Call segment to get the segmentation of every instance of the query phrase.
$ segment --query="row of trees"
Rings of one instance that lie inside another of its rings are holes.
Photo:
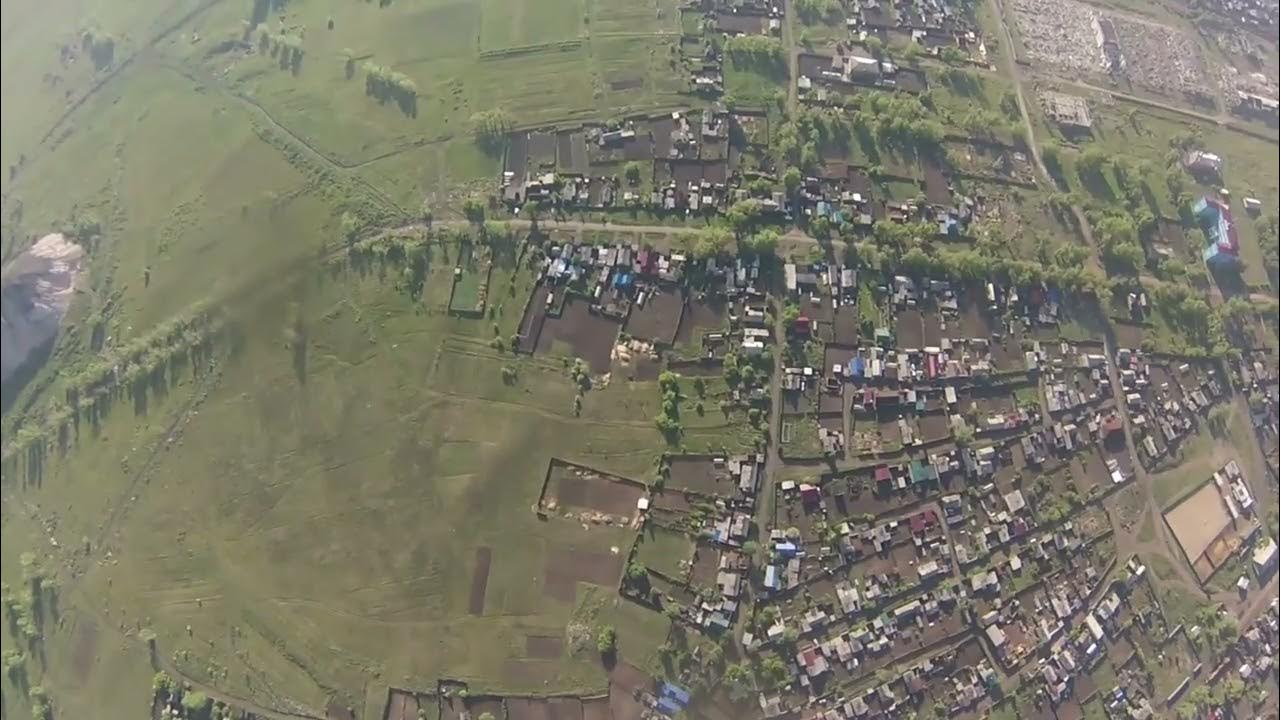
[[[68,371],[63,381],[63,398],[50,403],[40,414],[6,435],[6,443],[0,456],[6,463],[22,453],[62,435],[69,424],[79,422],[80,412],[96,412],[101,402],[113,396],[118,388],[134,389],[136,385],[162,379],[169,369],[171,363],[184,357],[196,358],[196,351],[203,350],[222,327],[222,317],[203,303],[198,303],[185,313],[163,323],[150,332],[124,344],[101,352],[78,371]]]
[[[259,37],[259,52],[278,60],[280,69],[287,69],[296,74],[300,71],[304,53],[301,39],[283,34],[272,34],[264,30]]]
[[[500,152],[505,146],[507,136],[511,129],[513,124],[510,117],[504,109],[497,107],[487,110],[478,112],[472,115],[470,119],[475,130],[477,143],[487,152],[492,153]]]
[[[417,117],[417,86],[408,76],[384,66],[369,62],[364,65],[366,73],[366,94],[376,98],[381,104],[393,100],[403,113],[411,117]]]
[[[772,73],[785,71],[785,57],[783,47],[779,40],[763,35],[744,35],[728,38],[725,42],[724,48],[727,55],[734,64],[740,67],[749,67]]]

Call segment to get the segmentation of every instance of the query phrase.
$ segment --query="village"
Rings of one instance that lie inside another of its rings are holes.
[[[52,340],[7,371],[4,448],[3,718],[148,715],[153,720],[1279,720],[1280,674],[1280,74],[1278,0],[390,0],[344,5],[275,1],[154,8],[129,0],[130,15],[63,18],[56,33],[33,8],[17,19],[4,75],[14,95],[6,131],[5,266],[60,302]],[[74,262],[43,256],[45,233],[74,249]]]
[[[1117,548],[1113,503],[1134,484],[1137,473],[1157,470],[1207,426],[1236,392],[1246,393],[1257,437],[1275,447],[1277,373],[1265,354],[1231,365],[1064,335],[1078,302],[1055,284],[887,273],[853,262],[778,258],[766,250],[736,256],[697,240],[675,251],[636,244],[563,243],[545,246],[520,326],[519,351],[535,354],[566,348],[596,373],[653,381],[677,397],[722,375],[728,404],[775,413],[777,419],[747,452],[668,452],[651,485],[577,466],[572,490],[552,471],[539,512],[638,528],[637,541],[623,567],[620,594],[670,616],[679,645],[667,644],[675,690],[641,689],[644,717],[674,717],[694,695],[707,691],[705,643],[740,646],[741,666],[768,667],[764,676],[726,669],[724,682],[735,699],[754,698],[763,717],[839,718],[897,717],[929,707],[940,717],[981,717],[1012,702],[1024,716],[1058,717],[1102,704],[1110,718],[1148,718],[1175,706],[1203,672],[1187,672],[1173,692],[1151,679],[1150,657],[1140,648],[1211,629],[1184,627],[1165,617],[1144,561]],[[1164,518],[1200,583],[1227,578],[1243,597],[1274,580],[1277,552],[1254,503],[1254,483],[1233,460],[1168,509]],[[682,431],[677,414],[665,407],[656,424],[676,448]],[[1275,605],[1254,631],[1260,637],[1276,624]],[[1275,691],[1258,673],[1244,683]]]

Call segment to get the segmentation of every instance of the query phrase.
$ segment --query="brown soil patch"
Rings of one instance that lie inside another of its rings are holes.
[[[482,716],[483,713],[490,713],[495,718],[501,718],[504,716],[502,700],[497,697],[486,697],[480,698],[468,697],[463,702],[466,710],[470,713],[470,717],[475,720]]]
[[[612,350],[618,334],[621,321],[592,312],[588,302],[578,297],[566,300],[560,317],[547,317],[537,338],[536,351],[540,353],[557,352],[556,343],[563,343],[575,357],[582,358],[588,365],[592,373],[603,374],[610,371]]]
[[[535,659],[555,659],[561,656],[564,646],[563,638],[558,636],[542,636],[528,635],[526,639],[526,656]]]
[[[1211,480],[1185,500],[1164,514],[1165,518],[1187,557],[1193,562],[1200,557],[1219,535],[1230,526],[1231,521],[1216,485]]]
[[[419,703],[417,697],[409,693],[397,690],[391,690],[388,702],[387,720],[418,720]]]
[[[561,466],[553,470],[553,476],[548,494],[561,506],[589,509],[614,515],[631,516],[636,512],[638,500],[646,493],[643,488],[615,480],[603,474],[576,468]]]
[[[581,701],[577,698],[550,698],[548,702],[550,713],[552,720],[583,720],[583,710]]]
[[[89,619],[84,619],[77,622],[74,636],[72,665],[75,677],[79,682],[81,686],[87,682],[97,656],[98,637],[99,633],[96,623]]]
[[[573,602],[576,597],[576,585],[578,581],[587,582],[605,587],[614,587],[618,582],[622,566],[622,557],[606,552],[578,550],[560,550],[553,548],[546,558],[544,594],[564,602]]]
[[[920,312],[916,310],[907,310],[897,314],[895,322],[896,345],[900,348],[921,349],[924,344],[923,318]]]
[[[508,720],[551,720],[550,706],[544,699],[517,698],[507,698]]]
[[[605,697],[582,699],[583,720],[610,720],[609,698]]]
[[[661,344],[671,345],[675,342],[684,306],[683,298],[678,290],[671,288],[664,288],[651,292],[643,307],[633,306],[625,326],[625,331],[632,337]]]
[[[726,300],[721,296],[706,298],[690,298],[686,304],[676,336],[677,343],[691,343],[696,339],[699,330],[715,330],[725,326],[728,306]]]
[[[535,351],[546,317],[546,300],[551,291],[546,285],[540,285],[535,288],[527,305],[519,327],[519,334],[520,338],[517,348],[520,352],[531,353]]]
[[[483,614],[486,591],[489,571],[492,559],[492,550],[488,547],[480,547],[476,549],[469,601],[469,612],[473,615],[479,615]]]

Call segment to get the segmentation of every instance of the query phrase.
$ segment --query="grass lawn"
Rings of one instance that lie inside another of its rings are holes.
[[[882,326],[881,314],[875,299],[874,288],[871,283],[865,281],[859,285],[857,305],[860,319],[860,325],[870,325],[873,330]]]
[[[1115,106],[1095,110],[1094,142],[1109,154],[1147,162],[1150,168],[1144,177],[1162,215],[1177,218],[1177,210],[1162,175],[1170,148],[1170,139],[1194,130],[1200,134],[1204,148],[1224,157],[1223,184],[1235,197],[1250,196],[1260,198],[1266,206],[1274,206],[1280,198],[1280,180],[1276,177],[1274,164],[1267,161],[1276,154],[1276,144],[1233,131],[1228,128],[1199,122],[1150,108],[1119,102]],[[1267,280],[1257,236],[1251,220],[1243,215],[1237,221],[1241,243],[1241,257],[1245,264],[1243,279],[1251,286],[1267,286]],[[1107,203],[1118,196],[1113,179],[1108,179],[1109,188],[1085,188]],[[1195,195],[1217,192],[1218,184],[1202,185],[1191,181],[1186,190]],[[1072,184],[1079,189],[1078,175]]]
[[[1165,509],[1211,476],[1231,459],[1237,459],[1246,465],[1244,469],[1259,472],[1249,477],[1261,477],[1261,468],[1250,467],[1255,464],[1251,459],[1240,458],[1235,448],[1244,447],[1253,442],[1252,430],[1247,419],[1233,407],[1226,435],[1220,438],[1215,437],[1204,424],[1198,432],[1181,443],[1177,464],[1171,469],[1153,474],[1155,499]]]
[[[803,416],[789,416],[783,419],[783,440],[781,444],[781,449],[784,456],[789,457],[816,457],[822,455],[822,447],[818,437],[819,426],[816,418],[807,415]]]
[[[687,563],[694,551],[694,543],[690,538],[682,533],[664,528],[650,523],[640,533],[637,557],[639,561],[649,568],[674,579],[681,580],[687,575]]]
[[[86,435],[67,459],[47,465],[42,487],[31,490],[31,500],[60,508],[59,533],[90,538],[95,554],[112,550],[112,564],[85,563],[74,551],[51,551],[51,567],[83,565],[84,575],[64,585],[65,618],[93,618],[108,608],[128,608],[128,626],[145,621],[185,673],[239,695],[270,703],[264,686],[218,668],[239,667],[241,652],[252,658],[257,675],[272,678],[272,691],[321,709],[331,687],[348,703],[362,707],[369,671],[391,678],[471,677],[491,688],[528,691],[600,689],[605,679],[595,657],[545,664],[520,659],[525,634],[561,634],[574,607],[544,593],[548,565],[567,553],[624,554],[634,535],[625,529],[539,521],[531,510],[547,462],[554,454],[635,478],[651,472],[661,440],[649,421],[621,414],[612,400],[588,394],[581,418],[572,416],[572,384],[560,364],[501,355],[480,341],[449,333],[462,319],[422,314],[420,304],[374,274],[333,277],[314,269],[293,286],[245,307],[237,356],[203,392],[187,379],[136,417],[126,407],[113,410],[95,439]],[[482,546],[493,549],[482,614],[468,612],[474,552]],[[623,643],[644,663],[663,636],[646,630],[623,634]],[[4,549],[29,546],[44,531],[6,521]],[[303,359],[280,345],[281,332],[300,318],[307,337]],[[148,464],[148,450],[177,419],[181,435]],[[629,609],[621,615],[632,627],[664,622]],[[60,657],[76,640],[55,633],[49,655]],[[515,384],[503,384],[500,369],[511,362],[519,367]],[[109,536],[102,533],[104,511],[116,510]],[[203,397],[198,414],[184,412],[191,397]],[[106,682],[106,671],[92,671],[83,682]],[[305,286],[306,303],[289,302]],[[144,466],[146,483],[133,484]]]
[[[577,39],[584,29],[582,0],[569,0],[553,3],[543,3],[530,0],[481,0],[480,46],[483,51],[489,51]]]
[[[724,64],[724,74],[725,96],[738,104],[753,105],[770,105],[780,93],[785,97],[787,80],[785,75],[779,72],[767,71],[754,66],[742,65],[729,56]]]

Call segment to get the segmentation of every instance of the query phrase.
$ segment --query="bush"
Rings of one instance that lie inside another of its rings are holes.
[[[184,709],[190,718],[207,718],[211,709],[213,704],[212,699],[203,693],[198,691],[191,691],[184,694],[181,704]]]
[[[616,650],[616,630],[611,626],[603,626],[598,631],[596,637],[597,649],[603,655],[612,655]]]

